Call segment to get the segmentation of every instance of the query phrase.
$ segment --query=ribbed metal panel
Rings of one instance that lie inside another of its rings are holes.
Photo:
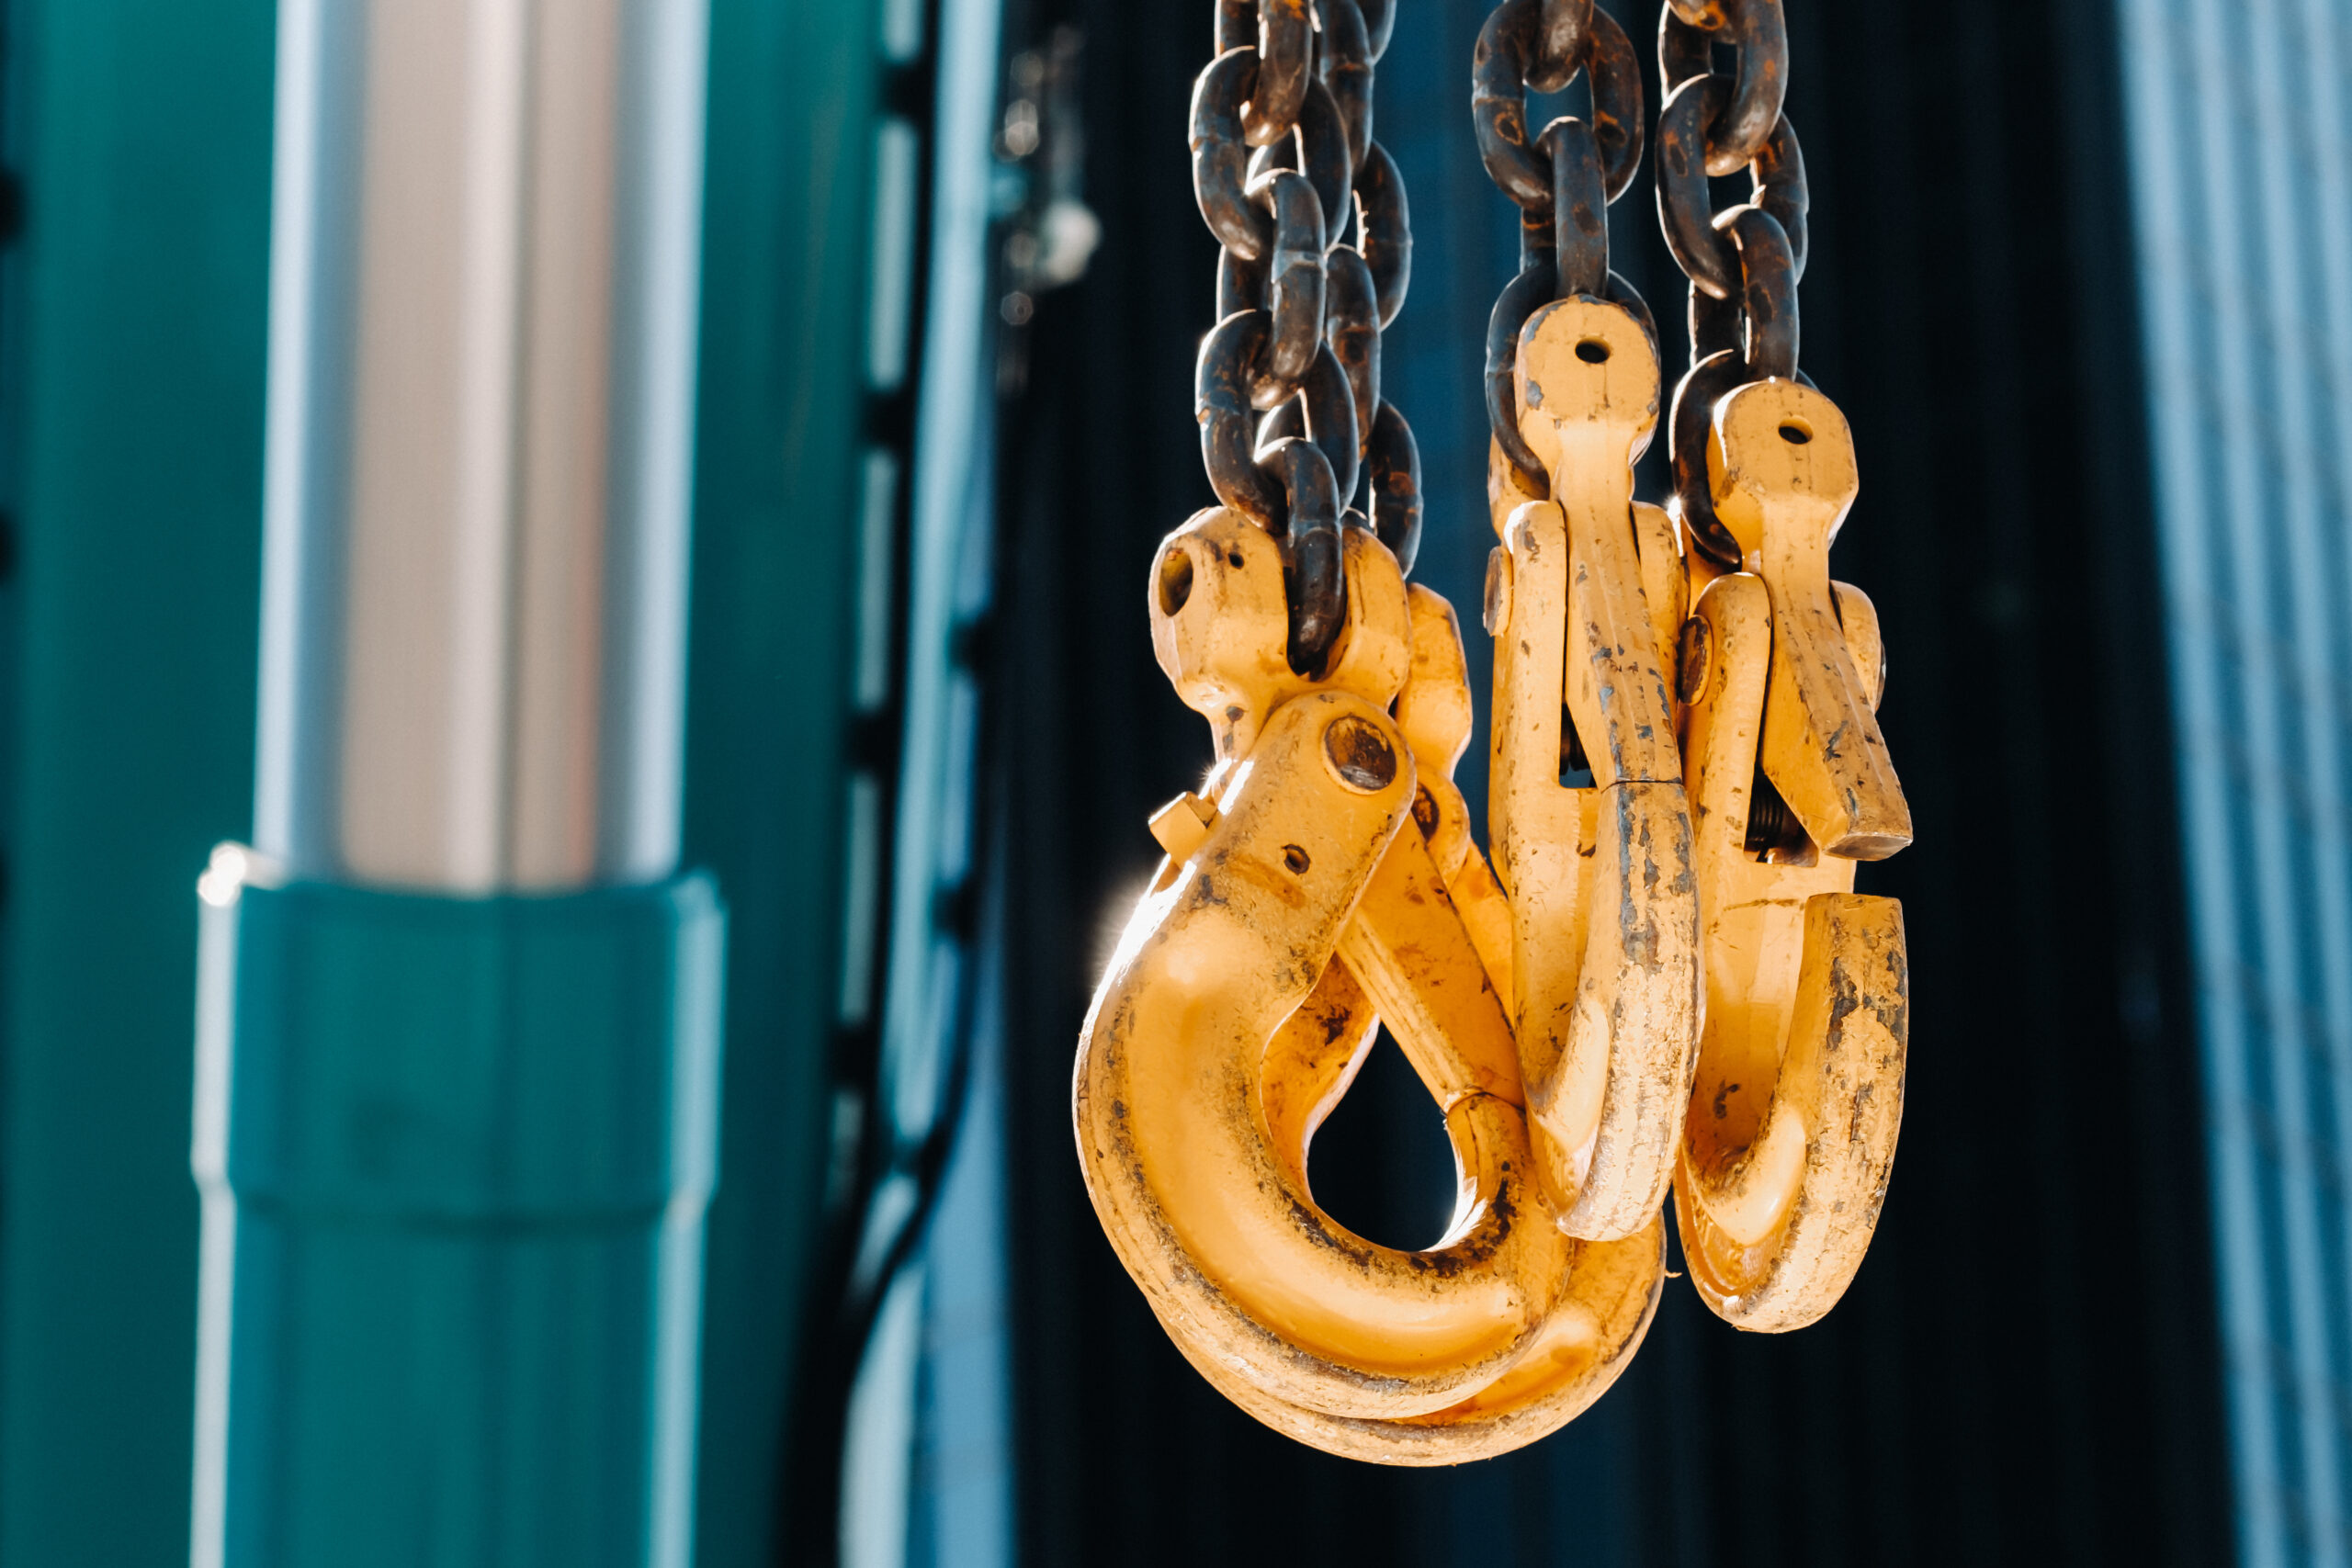
[[[2162,570],[2168,618],[2196,987],[2202,1034],[2240,1556],[2246,1568],[2352,1562],[2352,1240],[2346,1199],[2352,1148],[2352,620],[2345,611],[2352,573],[2352,5],[2343,0],[2121,0]]]

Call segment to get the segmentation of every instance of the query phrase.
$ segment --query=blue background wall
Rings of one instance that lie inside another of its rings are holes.
[[[2252,1568],[2352,1562],[2352,639],[2344,609],[2352,586],[2352,6],[2127,0],[2129,117],[2164,577],[2190,889],[2196,1001],[2202,1037],[2241,1562]]]

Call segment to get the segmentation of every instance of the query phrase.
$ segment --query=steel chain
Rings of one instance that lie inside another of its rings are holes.
[[[1292,666],[1304,672],[1322,666],[1346,614],[1340,528],[1369,526],[1409,573],[1418,549],[1422,511],[1419,454],[1408,423],[1381,394],[1381,333],[1400,310],[1409,284],[1411,241],[1405,187],[1394,162],[1374,137],[1374,71],[1394,28],[1393,0],[1216,0],[1216,57],[1195,81],[1190,122],[1194,194],[1204,220],[1223,248],[1216,274],[1217,323],[1201,344],[1194,395],[1205,469],[1220,502],[1285,539]],[[1369,476],[1363,509],[1354,502]]]
[[[1606,210],[1631,185],[1643,152],[1645,115],[1640,71],[1631,42],[1616,21],[1589,0],[1502,0],[1482,28],[1473,62],[1473,117],[1481,159],[1491,179],[1521,210],[1520,272],[1500,294],[1490,316],[1486,362],[1486,401],[1493,437],[1528,490],[1549,494],[1548,475],[1520,433],[1512,378],[1519,334],[1530,316],[1545,303],[1579,295],[1602,297],[1633,311],[1656,341],[1655,325],[1646,305],[1629,283],[1610,269]],[[1531,141],[1526,124],[1526,94],[1564,91],[1580,73],[1590,76],[1592,121],[1562,116]]]
[[[1783,111],[1789,46],[1781,0],[1668,0],[1661,16],[1658,53],[1664,102],[1658,121],[1656,179],[1660,222],[1670,251],[1689,279],[1692,361],[1676,390],[1668,433],[1675,494],[1668,507],[1691,542],[1722,567],[1737,568],[1740,547],[1714,514],[1706,460],[1707,423],[1719,399],[1741,385],[1775,377],[1810,383],[1798,367],[1800,340],[1797,288],[1805,265],[1807,192],[1799,139]],[[1720,212],[1713,209],[1707,181],[1744,169],[1752,180],[1748,201]],[[1730,74],[1713,70],[1717,44],[1733,47],[1737,63]]]

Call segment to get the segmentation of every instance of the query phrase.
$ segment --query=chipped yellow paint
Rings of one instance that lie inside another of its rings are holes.
[[[1638,553],[1641,586],[1652,634],[1652,644],[1662,671],[1672,673],[1680,630],[1687,617],[1690,589],[1673,521],[1663,508],[1645,502],[1634,502],[1632,515]]]
[[[1856,860],[1885,859],[1911,842],[1911,818],[1874,715],[1873,694],[1864,687],[1841,626],[1828,573],[1827,552],[1860,488],[1849,427],[1841,411],[1820,392],[1791,380],[1751,383],[1724,397],[1715,409],[1709,448],[1710,477],[1718,516],[1733,534],[1770,594],[1775,649],[1763,726],[1761,766],[1824,853]]]
[[[1454,1406],[1425,1416],[1398,1419],[1338,1417],[1275,1399],[1231,1372],[1225,1365],[1178,1342],[1195,1368],[1235,1404],[1277,1431],[1340,1457],[1399,1466],[1432,1467],[1475,1461],[1515,1450],[1551,1434],[1574,1420],[1611,1387],[1635,1354],[1653,1319],[1664,1275],[1665,1234],[1661,1217],[1655,1216],[1639,1234],[1614,1242],[1571,1242],[1566,1292],[1510,1372]]]
[[[1452,1245],[1423,1255],[1372,1246],[1323,1215],[1271,1150],[1258,1104],[1267,1042],[1319,982],[1376,866],[1408,818],[1415,776],[1400,736],[1379,708],[1353,694],[1320,691],[1287,702],[1272,715],[1227,790],[1218,824],[1170,886],[1139,904],[1090,1014],[1075,1083],[1075,1111],[1090,1190],[1115,1247],[1178,1341],[1248,1369],[1251,1382],[1276,1396],[1342,1416],[1419,1415],[1452,1404],[1505,1372],[1555,1302],[1566,1240],[1529,1211],[1525,1134],[1516,1108],[1487,1095],[1470,1094],[1450,1116],[1471,1188]],[[1385,761],[1351,773],[1349,756]]]
[[[1238,513],[1215,507],[1197,513],[1163,542],[1154,566],[1152,632],[1155,654],[1182,700],[1209,720],[1219,762],[1229,762],[1250,751],[1258,728],[1283,701],[1316,689],[1354,692],[1385,707],[1394,699],[1408,672],[1410,632],[1403,578],[1393,556],[1367,532],[1351,527],[1344,535],[1347,612],[1323,672],[1301,674],[1288,665],[1283,548],[1270,535]]]
[[[1451,606],[1423,589],[1408,600],[1384,548],[1359,532],[1349,536],[1350,628],[1320,680],[1287,671],[1278,596],[1265,594],[1265,536],[1240,519],[1212,512],[1169,537],[1154,573],[1155,642],[1173,681],[1220,737],[1221,768],[1210,795],[1182,795],[1153,819],[1171,859],[1134,915],[1091,1011],[1075,1077],[1074,1111],[1087,1184],[1109,1236],[1180,1348],[1248,1410],[1329,1450],[1397,1463],[1450,1463],[1517,1446],[1573,1417],[1614,1380],[1646,1328],[1662,1277],[1662,1229],[1611,1244],[1579,1244],[1564,1234],[1532,1172],[1516,1050],[1500,995],[1449,889],[1486,872],[1449,774],[1469,737],[1467,679]],[[1462,1174],[1454,1223],[1435,1248],[1403,1252],[1355,1237],[1315,1207],[1306,1174],[1310,1139],[1349,1085],[1384,1017],[1441,1106]]]
[[[1855,861],[1821,852],[1766,860],[1747,848],[1749,818],[1777,649],[1772,598],[1760,578],[1745,572],[1717,577],[1698,597],[1680,682],[1690,694],[1685,750],[1704,915],[1705,1027],[1675,1185],[1677,1218],[1692,1280],[1713,1311],[1744,1329],[1781,1332],[1813,1323],[1835,1304],[1853,1278],[1873,1233],[1899,1134],[1907,1027],[1907,975],[1900,908],[1894,900],[1854,896]],[[1883,678],[1877,620],[1865,597],[1836,584],[1858,686],[1874,702]]]
[[[1301,1192],[1310,1192],[1307,1162],[1312,1137],[1349,1089],[1377,1037],[1380,1021],[1345,963],[1329,964],[1306,1000],[1285,1020],[1269,1042],[1259,1073],[1260,1099],[1271,1151]]]
[[[1592,1240],[1634,1235],[1656,1214],[1669,1182],[1699,1037],[1698,895],[1671,705],[1646,597],[1631,496],[1631,465],[1656,426],[1659,372],[1645,334],[1629,313],[1596,299],[1570,299],[1539,310],[1521,333],[1519,378],[1522,434],[1553,477],[1553,497],[1521,503],[1510,514],[1488,592],[1496,637],[1489,832],[1496,871],[1513,910],[1512,1017],[1544,1186],[1570,1234]],[[1595,775],[1589,789],[1560,783],[1564,712],[1572,716]],[[1517,490],[1507,470],[1489,481],[1497,496]]]
[[[1510,964],[1512,934],[1510,907],[1472,837],[1468,806],[1452,775],[1470,740],[1474,721],[1464,650],[1453,606],[1433,591],[1418,584],[1411,586],[1412,670],[1397,699],[1396,716],[1416,759],[1423,795],[1414,808],[1451,899],[1479,955],[1496,995],[1507,1000],[1512,995]]]

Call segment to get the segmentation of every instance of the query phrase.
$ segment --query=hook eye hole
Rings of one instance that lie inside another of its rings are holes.
[[[1594,365],[1605,364],[1611,356],[1611,349],[1605,341],[1596,338],[1588,338],[1578,343],[1576,349],[1577,357],[1584,363]]]
[[[1181,547],[1172,547],[1161,557],[1158,576],[1158,598],[1162,615],[1171,617],[1177,615],[1188,601],[1193,585],[1194,570],[1189,552]]]
[[[1779,434],[1784,442],[1796,446],[1807,445],[1813,438],[1813,431],[1809,423],[1800,419],[1792,419],[1782,422],[1779,427]]]

